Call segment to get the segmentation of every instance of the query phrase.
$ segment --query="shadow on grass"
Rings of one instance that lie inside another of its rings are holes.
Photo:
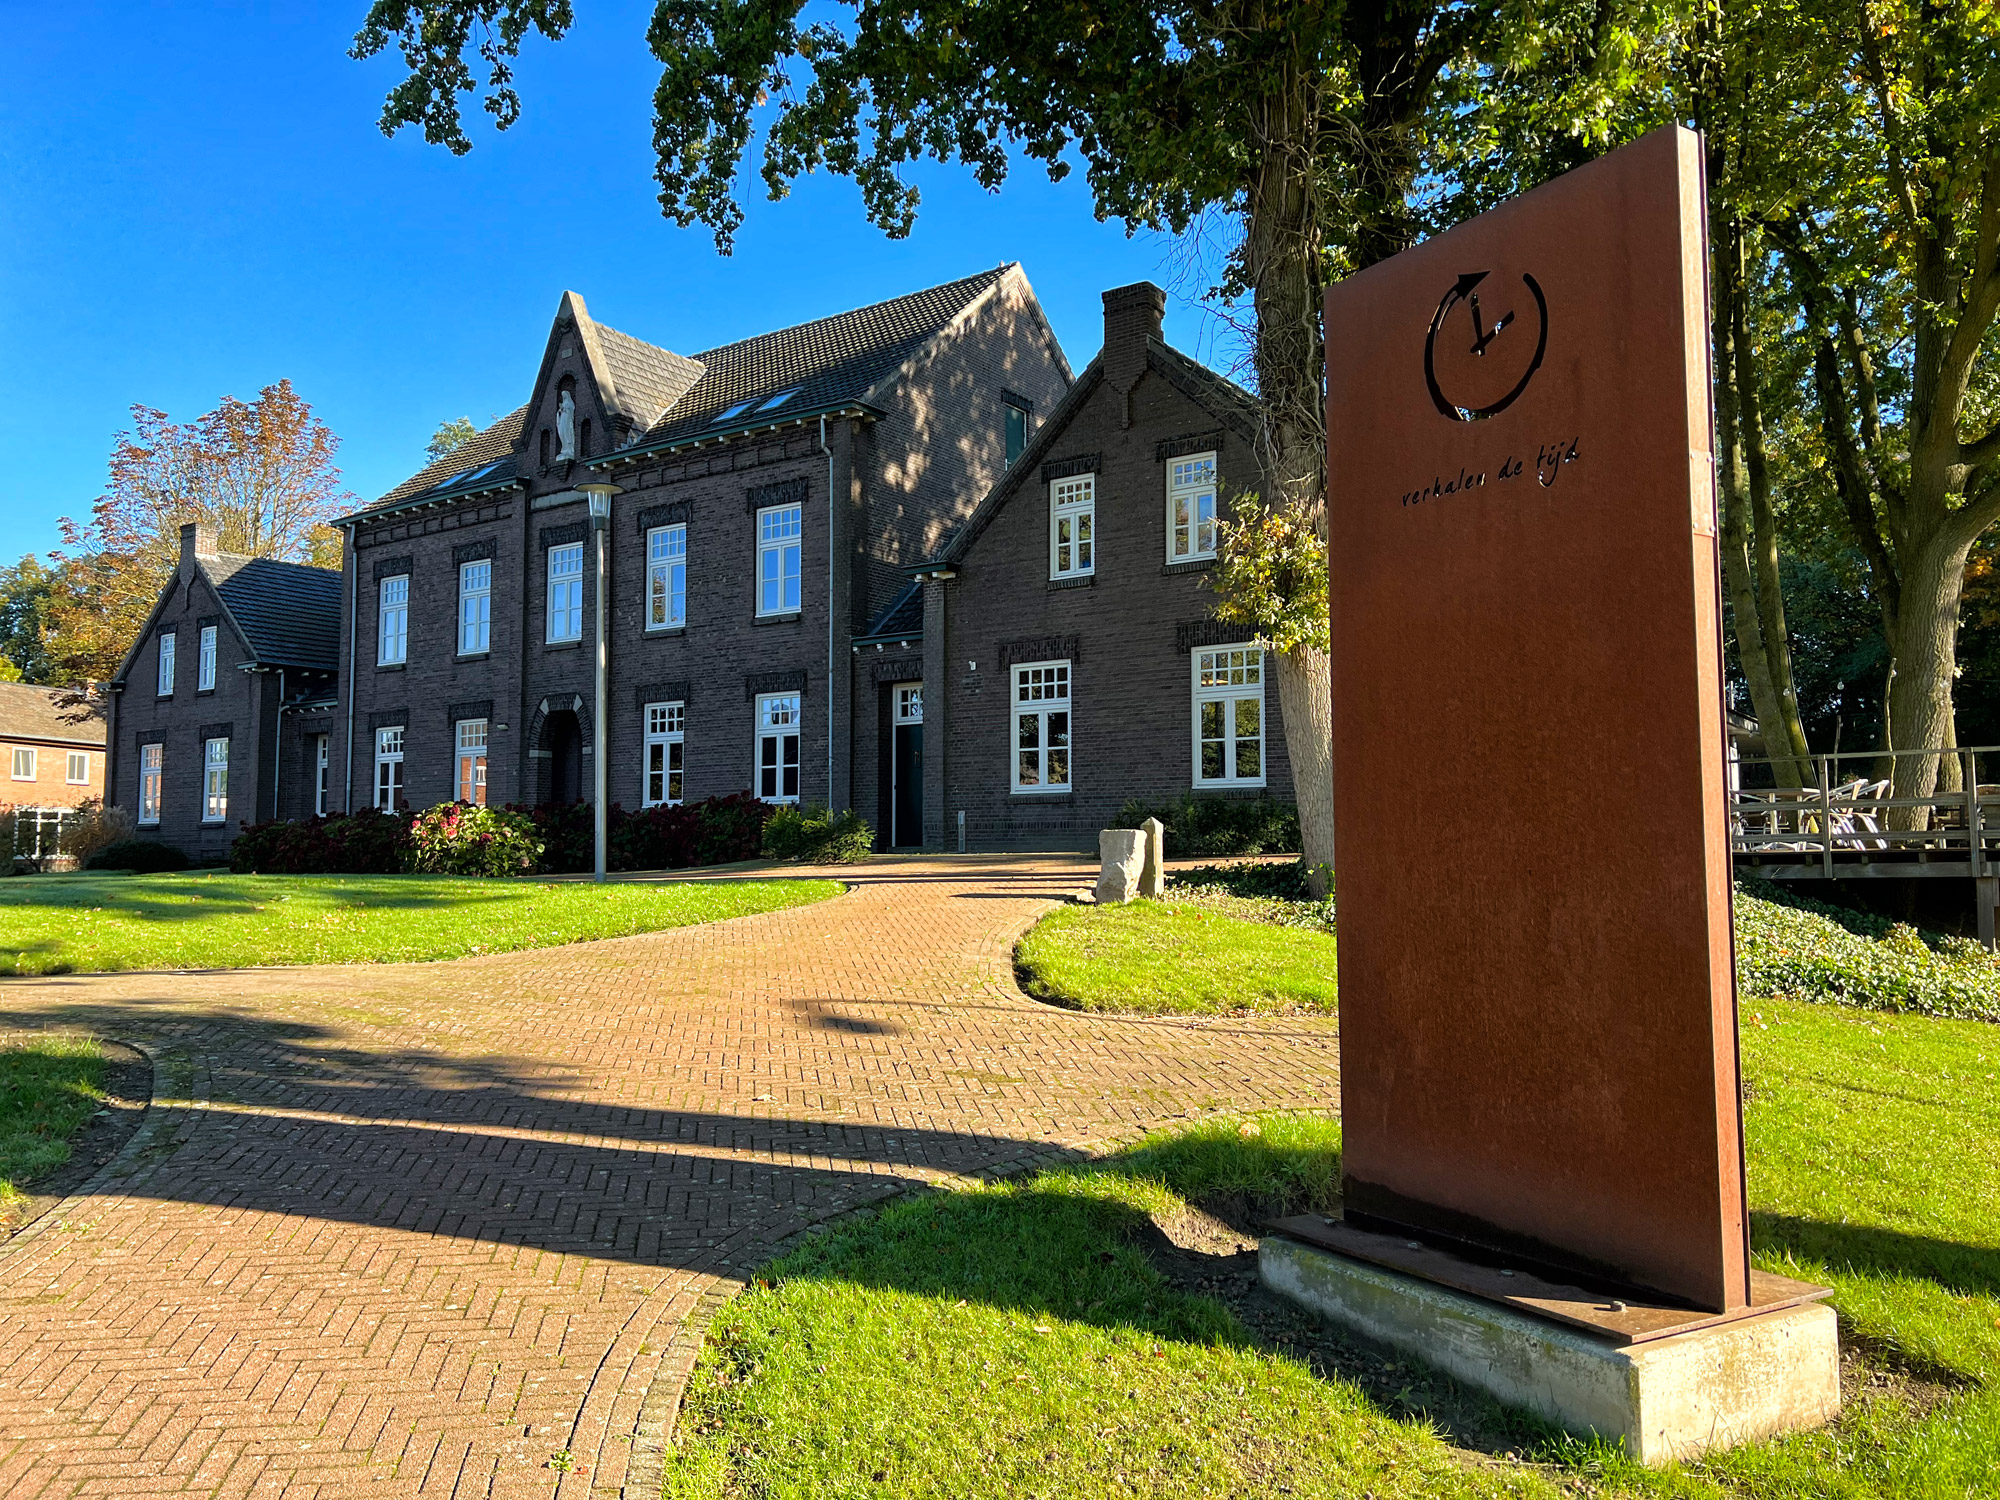
[[[1957,1294],[2000,1297],[2000,1249],[1975,1246],[1868,1226],[1836,1223],[1753,1210],[1751,1217],[1753,1247],[1758,1250],[1780,1250],[1836,1270],[1863,1275],[1908,1277],[1932,1282]]]

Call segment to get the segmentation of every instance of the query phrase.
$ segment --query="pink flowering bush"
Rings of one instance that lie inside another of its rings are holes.
[[[409,868],[415,872],[465,876],[516,876],[534,874],[543,848],[532,819],[517,812],[465,803],[443,803],[413,816],[409,832]]]

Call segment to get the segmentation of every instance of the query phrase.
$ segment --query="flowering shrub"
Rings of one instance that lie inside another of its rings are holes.
[[[756,858],[761,849],[766,822],[774,808],[745,792],[687,805],[659,805],[628,814],[614,807],[610,840],[610,856],[615,869],[683,868]]]
[[[1739,988],[1744,997],[1776,997],[1845,1004],[1869,1009],[2000,1022],[2000,962],[1970,939],[1926,935],[1911,926],[1794,896],[1767,882],[1747,880],[1739,884],[1735,899]]]
[[[518,812],[453,801],[417,813],[409,827],[409,868],[417,872],[467,876],[520,876],[534,873],[544,848],[531,819]]]
[[[788,806],[776,809],[764,826],[763,852],[770,858],[813,863],[856,863],[866,860],[873,851],[874,833],[867,821],[851,809],[835,814],[820,806],[803,808]]]

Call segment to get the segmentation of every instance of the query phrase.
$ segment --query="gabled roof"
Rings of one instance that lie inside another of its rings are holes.
[[[592,321],[582,314],[581,298],[575,298],[579,326],[595,336],[600,392],[608,407],[631,420],[633,434],[643,433],[699,382],[704,372],[703,364]]]
[[[1028,446],[986,494],[967,519],[920,568],[957,567],[997,512],[1031,475],[1037,472],[1046,452],[1062,439],[1071,420],[1102,380],[1102,353],[1084,369],[1040,426]],[[1147,366],[1246,440],[1255,440],[1258,420],[1257,401],[1246,390],[1157,338],[1147,340]]]
[[[449,481],[470,485],[475,482],[483,489],[489,484],[514,478],[514,453],[528,412],[526,403],[442,457],[425,466],[367,508],[371,509],[391,505],[434,488],[443,492],[453,487]],[[499,465],[490,472],[479,472],[490,465]]]
[[[693,358],[703,367],[702,377],[634,446],[661,446],[714,428],[721,431],[757,418],[826,410],[866,401],[924,345],[935,338],[1012,269],[1006,265],[907,295],[704,351]],[[740,406],[744,408],[726,422],[716,420]]]
[[[922,639],[924,626],[924,611],[921,583],[911,582],[877,616],[855,640],[855,644],[871,644],[877,641]]]
[[[83,695],[88,708],[69,707],[80,697],[78,689],[48,687],[16,682],[0,682],[0,739],[34,740],[100,747],[106,743],[106,725],[98,689],[90,689]]]
[[[340,572],[270,559],[218,554],[197,559],[249,647],[256,664],[335,671],[339,663]]]

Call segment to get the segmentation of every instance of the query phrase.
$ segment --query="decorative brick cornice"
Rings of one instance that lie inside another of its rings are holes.
[[[409,723],[409,710],[405,707],[390,708],[371,712],[368,718],[368,732],[372,735],[381,728],[402,727],[407,730]]]
[[[409,575],[413,570],[413,556],[405,554],[376,560],[373,565],[373,581],[378,584],[388,577]]]
[[[455,566],[478,560],[490,560],[496,556],[496,542],[491,538],[456,545],[453,549],[453,562]]]
[[[1213,451],[1219,452],[1223,445],[1225,433],[1220,428],[1211,431],[1181,435],[1161,440],[1156,446],[1156,460],[1163,461],[1190,454]]]
[[[223,721],[199,725],[197,732],[197,739],[204,742],[208,739],[233,737],[233,722]]]
[[[1000,664],[1002,672],[1021,662],[1069,660],[1073,664],[1080,658],[1080,636],[1073,634],[1062,634],[1020,639],[1001,643],[999,648]]]
[[[446,709],[446,722],[448,727],[455,727],[460,721],[481,719],[492,720],[494,701],[490,699],[450,702]]]
[[[1196,648],[1249,642],[1255,639],[1255,631],[1251,627],[1206,619],[1176,623],[1175,631],[1175,650],[1184,654]]]
[[[677,524],[686,524],[690,521],[691,501],[683,498],[641,509],[637,514],[636,522],[638,532],[642,536],[653,528]]]
[[[643,710],[648,704],[679,702],[685,704],[690,700],[691,684],[686,680],[672,680],[638,685],[634,690],[634,708]]]
[[[803,696],[808,691],[808,674],[804,669],[746,674],[744,681],[746,701],[753,701],[758,695],[791,692],[797,692]]]
[[[1078,475],[1096,473],[1101,469],[1102,454],[1091,453],[1064,459],[1052,460],[1043,464],[1041,468],[1041,477],[1044,482]]]
[[[745,492],[747,512],[753,513],[767,507],[795,504],[803,505],[808,501],[810,492],[809,481],[802,477],[794,477],[747,488]]]
[[[539,530],[539,545],[545,551],[549,548],[583,541],[588,536],[588,522],[579,521],[562,525],[544,527]]]
[[[901,657],[873,662],[873,679],[876,684],[890,682],[922,680],[924,674],[922,658],[918,657]]]

